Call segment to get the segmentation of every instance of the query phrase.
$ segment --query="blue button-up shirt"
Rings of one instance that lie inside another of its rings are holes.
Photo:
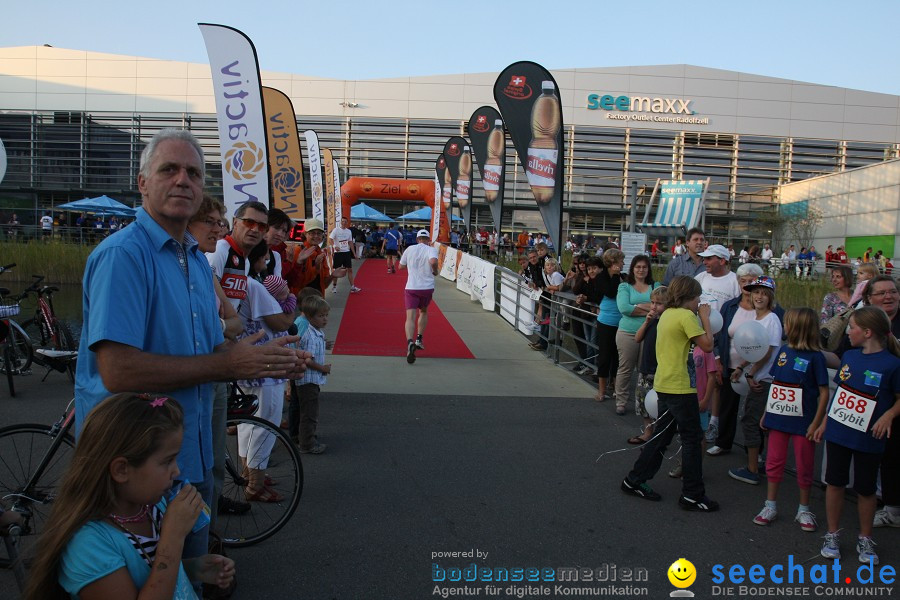
[[[193,238],[188,235],[181,243],[175,240],[143,210],[139,208],[135,223],[103,241],[89,256],[83,280],[83,326],[77,366],[75,395],[76,405],[76,432],[80,430],[88,411],[112,394],[105,388],[98,369],[96,347],[100,341],[110,341],[134,347],[148,353],[173,356],[209,355],[224,340],[218,318],[209,264]],[[211,418],[213,397],[211,384],[203,384],[165,393],[180,403],[184,411],[184,436],[177,462],[183,476],[193,481],[202,481],[212,465]],[[133,390],[137,392],[151,392],[155,390]],[[141,364],[130,367],[139,371]]]

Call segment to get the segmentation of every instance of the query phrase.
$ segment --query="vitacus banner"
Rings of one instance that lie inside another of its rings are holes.
[[[473,113],[468,124],[468,133],[472,143],[472,148],[481,176],[485,199],[490,207],[495,231],[499,233],[501,228],[502,210],[504,190],[506,150],[506,140],[503,121],[499,112],[491,106],[482,106]]]
[[[452,185],[461,214],[464,229],[468,232],[471,220],[471,199],[473,176],[473,164],[470,143],[460,136],[452,136],[445,144],[443,154]]]
[[[528,180],[548,233],[557,251],[563,249],[561,240],[564,155],[562,110],[557,83],[550,73],[540,65],[528,60],[512,64],[502,71],[494,84],[494,96],[517,152],[525,168]]]
[[[268,206],[270,202],[266,133],[261,86],[256,51],[250,39],[237,29],[223,25],[200,23],[199,27],[204,38],[210,63],[222,160],[223,193],[226,212],[233,216],[237,207],[249,201],[259,201]]]
[[[306,209],[302,157],[294,110],[290,99],[280,90],[263,86],[263,95],[268,144],[269,171],[271,175],[271,185],[273,192],[273,207],[281,210],[292,220],[303,220],[306,215]]]
[[[319,145],[317,134],[314,130],[307,130],[303,133],[307,143],[307,149],[309,165],[312,206],[312,217],[321,220],[324,224],[324,209],[321,164]]]

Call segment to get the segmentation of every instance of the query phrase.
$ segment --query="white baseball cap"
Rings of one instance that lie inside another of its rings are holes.
[[[417,237],[429,237],[430,239],[430,233],[427,229],[422,229],[417,232]]]

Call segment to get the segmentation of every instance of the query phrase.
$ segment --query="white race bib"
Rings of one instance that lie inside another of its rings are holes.
[[[828,417],[844,425],[863,432],[867,431],[876,406],[876,401],[874,397],[864,396],[843,386],[838,386],[830,406]]]
[[[802,392],[801,386],[793,386],[773,382],[767,399],[766,412],[778,415],[797,417],[803,417]]]

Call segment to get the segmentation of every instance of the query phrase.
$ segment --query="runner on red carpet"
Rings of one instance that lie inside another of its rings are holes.
[[[399,263],[401,269],[408,268],[408,278],[404,293],[406,312],[405,331],[407,339],[407,363],[412,364],[416,359],[415,353],[417,349],[424,350],[422,338],[427,322],[427,310],[432,298],[434,287],[434,279],[438,271],[438,254],[436,249],[430,245],[430,233],[423,228],[417,232],[417,244],[406,249],[401,256]]]
[[[348,227],[349,221],[346,217],[342,217],[340,226],[334,228],[331,232],[329,236],[334,246],[333,265],[334,269],[344,268],[351,286],[350,290],[351,294],[362,290],[355,286],[353,280],[353,272],[352,259],[356,257],[351,231]],[[335,279],[334,286],[334,292],[337,292],[337,283]]]
[[[387,263],[387,267],[388,273],[396,273],[396,263],[398,259],[400,244],[402,238],[401,234],[392,224],[389,229],[384,235],[381,248],[381,253],[385,256]]]

